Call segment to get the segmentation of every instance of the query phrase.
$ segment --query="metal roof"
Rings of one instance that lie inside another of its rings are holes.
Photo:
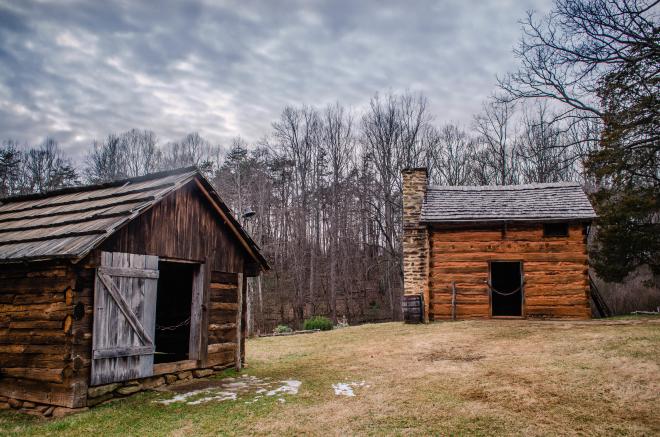
[[[420,222],[430,223],[508,222],[525,221],[591,220],[597,217],[591,204],[581,186],[576,183],[548,183],[540,184],[489,186],[428,186],[420,217]]]
[[[67,188],[47,193],[12,197],[0,200],[0,263],[57,258],[81,259],[121,227],[135,218],[169,194],[196,178],[206,190],[217,205],[225,214],[236,230],[237,237],[253,249],[255,258],[265,269],[269,268],[258,247],[236,220],[210,184],[195,166],[102,184]]]

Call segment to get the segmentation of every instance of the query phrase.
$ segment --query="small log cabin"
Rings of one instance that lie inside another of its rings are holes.
[[[403,170],[403,212],[404,291],[406,295],[422,294],[424,303],[424,320],[488,318],[557,318],[586,319],[591,317],[588,272],[587,236],[592,221],[596,215],[584,191],[576,183],[558,183],[500,186],[463,186],[449,187],[428,185],[426,168]]]
[[[192,167],[94,186],[75,187],[44,194],[9,198],[0,201],[0,402],[22,409],[31,408],[48,415],[56,405],[60,411],[95,405],[109,398],[195,376],[204,376],[226,367],[241,366],[244,356],[246,279],[270,268],[260,251],[207,180],[196,168]]]

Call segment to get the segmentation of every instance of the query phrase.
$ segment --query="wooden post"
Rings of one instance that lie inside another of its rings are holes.
[[[451,313],[452,320],[456,320],[456,288],[455,281],[452,281],[452,290]]]
[[[243,273],[238,273],[237,304],[236,329],[237,331],[236,346],[235,350],[236,354],[235,360],[236,366],[236,370],[239,371],[242,369],[242,361],[241,357],[242,353],[241,349],[242,337],[242,317],[243,295]]]

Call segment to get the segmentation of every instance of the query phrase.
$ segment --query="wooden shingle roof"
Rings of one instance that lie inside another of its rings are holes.
[[[420,222],[429,223],[509,222],[524,221],[589,221],[597,217],[589,200],[580,185],[576,183],[547,183],[541,184],[491,186],[428,186],[420,217]]]
[[[97,185],[73,187],[46,193],[0,199],[0,263],[58,258],[81,259],[121,227],[135,218],[169,194],[195,179],[207,192],[229,226],[250,253],[265,269],[269,268],[258,247],[236,220],[210,184],[195,166]]]

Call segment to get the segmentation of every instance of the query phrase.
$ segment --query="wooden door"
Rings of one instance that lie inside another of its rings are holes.
[[[153,372],[153,363],[157,288],[158,276],[158,257],[123,253],[101,252],[101,264],[96,273],[95,285],[91,386],[151,376]]]

